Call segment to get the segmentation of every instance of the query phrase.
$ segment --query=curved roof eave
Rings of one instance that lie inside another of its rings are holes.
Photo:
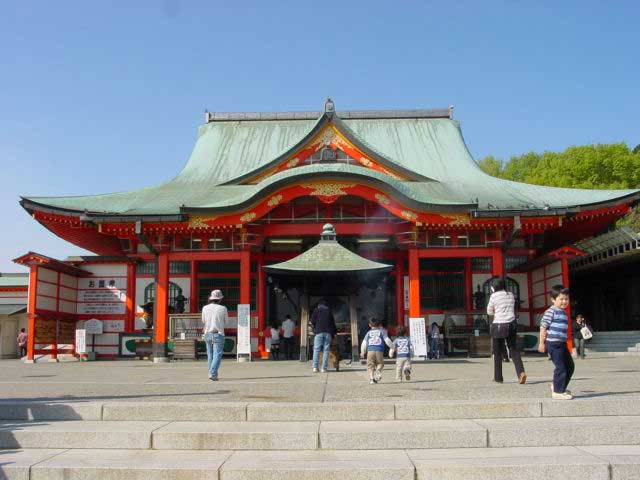
[[[342,164],[330,165],[333,170],[327,170],[327,164],[317,164],[297,168],[285,171],[268,178],[259,184],[247,187],[247,193],[230,200],[234,203],[223,203],[195,206],[182,206],[180,212],[197,214],[210,213],[225,213],[250,207],[264,197],[290,185],[306,180],[317,181],[316,174],[320,173],[323,180],[328,179],[348,181],[356,181],[373,185],[392,196],[401,198],[402,202],[411,207],[424,210],[435,209],[439,211],[465,211],[478,206],[474,203],[465,203],[436,199],[432,201],[422,201],[416,192],[412,190],[410,182],[401,182],[376,171],[361,167]],[[319,173],[318,168],[323,168]]]

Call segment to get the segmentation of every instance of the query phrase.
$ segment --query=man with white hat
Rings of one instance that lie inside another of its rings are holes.
[[[206,344],[208,363],[209,379],[213,381],[218,381],[218,371],[221,361],[225,339],[224,334],[224,327],[228,317],[228,312],[226,307],[220,304],[224,294],[219,290],[213,290],[209,298],[209,303],[202,309],[202,321],[204,324],[204,339]]]

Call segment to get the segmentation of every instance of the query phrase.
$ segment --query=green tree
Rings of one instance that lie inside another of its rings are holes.
[[[503,161],[492,156],[488,156],[481,159],[477,162],[481,169],[486,173],[492,176],[500,178],[502,176],[503,166]]]

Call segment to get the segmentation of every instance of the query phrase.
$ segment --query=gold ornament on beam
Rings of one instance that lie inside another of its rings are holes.
[[[189,228],[210,228],[210,226],[206,221],[212,222],[218,217],[210,217],[197,215],[189,216],[189,220],[188,224]]]
[[[282,200],[283,196],[280,194],[279,194],[271,197],[267,203],[267,204],[269,207],[273,207],[279,204]]]
[[[240,221],[244,223],[250,222],[252,220],[257,217],[256,213],[252,212],[247,212],[249,213],[246,213],[240,217]]]
[[[355,186],[355,184],[327,183],[320,183],[316,184],[302,184],[301,187],[314,190],[308,195],[315,196],[327,197],[342,196],[349,194],[343,190]]]

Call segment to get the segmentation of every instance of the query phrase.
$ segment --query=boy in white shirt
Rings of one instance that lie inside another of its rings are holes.
[[[295,338],[295,324],[291,318],[291,316],[287,314],[285,320],[282,325],[282,337],[283,345],[284,349],[285,359],[289,360],[293,360],[293,354]]]
[[[272,360],[278,360],[280,343],[280,333],[278,328],[276,324],[273,324],[270,329],[270,351]]]
[[[381,330],[379,320],[372,318],[368,325],[372,328],[367,333],[361,345],[361,357],[367,359],[367,370],[369,374],[370,384],[377,384],[381,379],[381,372],[384,367],[384,361],[383,356],[385,342],[391,348],[393,348],[393,344],[386,334]]]

